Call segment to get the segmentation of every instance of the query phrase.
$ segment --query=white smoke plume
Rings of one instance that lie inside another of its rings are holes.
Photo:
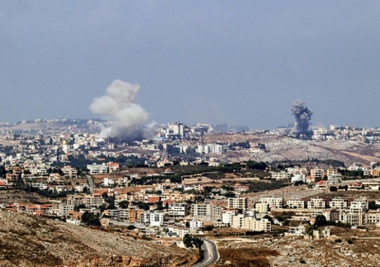
[[[99,114],[109,119],[114,120],[114,122],[111,127],[103,128],[100,134],[103,137],[120,138],[124,140],[135,140],[143,138],[147,130],[144,126],[148,118],[148,112],[135,102],[137,94],[141,87],[137,84],[126,83],[120,80],[115,80],[107,89],[107,95],[95,98],[89,108],[94,113]]]

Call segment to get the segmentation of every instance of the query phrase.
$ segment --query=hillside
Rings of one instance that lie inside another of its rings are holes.
[[[72,267],[97,266],[159,266],[165,264],[165,266],[188,266],[197,259],[186,250],[182,250],[176,247],[169,247],[138,239],[137,240],[122,233],[112,233],[101,230],[72,225],[65,223],[39,217],[31,216],[24,214],[1,210],[0,213],[0,222],[1,226],[0,233],[0,266],[68,266]]]
[[[266,149],[251,153],[244,151],[232,151],[227,153],[227,157],[236,161],[252,159],[258,161],[270,162],[288,160],[297,160],[316,159],[323,160],[332,159],[344,162],[347,166],[357,162],[367,165],[371,162],[380,160],[380,143],[371,144],[354,140],[330,140],[326,141],[302,140],[276,134],[240,134],[227,134],[209,135],[204,138],[204,142],[209,143],[215,142],[236,143],[242,142],[261,143],[265,145]]]

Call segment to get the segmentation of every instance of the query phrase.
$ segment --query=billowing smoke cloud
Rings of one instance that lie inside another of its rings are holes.
[[[136,97],[140,87],[138,84],[132,84],[119,80],[115,80],[107,89],[107,95],[95,98],[90,106],[92,112],[103,116],[114,121],[111,127],[103,128],[100,134],[103,137],[108,137],[119,138],[123,140],[138,140],[143,138],[148,131],[145,125],[148,118],[148,114],[146,110],[142,108],[139,104],[135,103]]]
[[[304,101],[300,100],[296,100],[292,105],[292,106],[291,110],[296,119],[294,126],[295,131],[298,135],[302,134],[307,135],[311,134],[311,131],[309,129],[309,122],[311,119],[312,114],[313,114],[311,110],[309,110]]]

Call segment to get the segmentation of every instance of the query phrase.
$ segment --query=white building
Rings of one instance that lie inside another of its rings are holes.
[[[104,174],[108,173],[109,169],[107,165],[105,163],[101,164],[92,163],[94,164],[90,165],[87,165],[87,169],[89,170],[90,174]]]
[[[359,225],[357,226],[363,225],[365,213],[361,212],[355,212],[344,210],[340,210],[339,215],[339,221],[343,222],[344,223],[348,223],[352,225]]]
[[[269,204],[267,203],[266,203],[259,202],[255,203],[255,211],[259,213],[267,213],[269,210]]]
[[[259,202],[268,204],[268,205],[270,209],[275,208],[282,208],[283,206],[283,198],[268,197],[266,198],[261,198],[260,197]]]
[[[258,220],[252,217],[246,217],[245,218],[243,214],[239,214],[235,216],[233,216],[233,220],[232,227],[235,228],[241,228],[245,230],[251,231],[255,231],[260,232],[260,231],[269,232],[271,231],[271,224],[269,220],[265,219]]]
[[[165,134],[167,138],[172,137],[177,137],[181,139],[183,139],[184,135],[184,127],[183,123],[179,122],[174,122],[176,123],[169,124]]]
[[[158,211],[145,211],[141,216],[141,222],[145,224],[153,227],[154,226],[162,226],[164,222],[164,214]]]
[[[308,171],[307,172],[307,168],[303,168],[296,166],[294,167],[290,167],[286,168],[286,171],[291,175],[295,175],[300,174],[307,175]]]
[[[369,204],[367,200],[368,199],[363,198],[360,198],[356,199],[350,203],[350,210],[354,212],[357,211],[364,211],[368,210]]]
[[[336,197],[337,198],[333,198],[330,202],[329,200],[329,204],[330,208],[343,209],[347,208],[347,201],[342,198]]]
[[[329,176],[328,177],[328,183],[331,184],[338,184],[342,182],[342,174],[338,173],[336,174],[332,174]]]
[[[238,209],[245,210],[247,207],[247,198],[228,198],[228,202],[227,207],[229,209]]]
[[[190,230],[186,228],[180,227],[170,226],[172,227],[168,227],[169,232],[172,233],[176,234],[178,237],[183,238],[185,235],[190,233]]]
[[[314,198],[310,199],[307,203],[307,208],[310,209],[324,209],[326,206],[326,201],[324,199],[318,198]]]
[[[186,205],[181,203],[174,203],[169,205],[168,210],[169,216],[174,217],[185,217],[187,215],[186,212]]]
[[[227,224],[225,225],[229,225],[231,226],[233,222],[233,216],[234,216],[237,214],[233,211],[227,211],[222,213],[222,223]]]
[[[277,180],[288,180],[290,178],[290,174],[284,171],[277,172],[273,172],[272,170],[271,174],[271,178]]]
[[[107,187],[115,185],[114,184],[114,182],[112,178],[108,178],[106,177],[104,178],[103,179],[103,186]]]
[[[310,170],[310,175],[313,179],[314,181],[318,181],[323,179],[325,175],[325,170],[317,167],[315,168]]]
[[[295,209],[303,209],[305,205],[304,201],[299,198],[290,198],[287,202],[287,204],[288,208]]]
[[[198,145],[196,148],[196,152],[200,154],[222,154],[223,152],[223,145],[219,144],[205,144],[203,145]]]
[[[302,236],[306,235],[306,229],[304,225],[300,225],[296,227],[289,227],[289,235],[294,236]]]
[[[203,222],[199,220],[197,220],[193,218],[189,223],[190,228],[191,230],[195,230],[201,228],[202,228],[203,224]]]
[[[218,206],[210,204],[192,204],[191,207],[191,214],[193,217],[200,218],[208,219],[214,221],[220,221],[222,217],[222,208]]]
[[[296,182],[301,183],[299,182],[305,183],[306,181],[306,176],[303,174],[296,174],[291,178],[291,182],[294,183],[298,183]]]

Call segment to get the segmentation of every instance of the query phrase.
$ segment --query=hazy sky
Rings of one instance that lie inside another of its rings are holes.
[[[279,1],[181,1],[98,1],[94,0],[82,1],[32,1],[0,0],[0,121],[15,121],[39,118],[84,118],[97,117],[88,109],[94,98],[105,95],[107,87],[116,79],[141,85],[136,101],[149,113],[149,121],[166,122],[180,120],[188,124],[199,122],[241,124],[257,129],[269,129],[292,122],[291,105],[296,99],[303,99],[313,112],[312,123],[328,125],[380,126],[380,1]]]

